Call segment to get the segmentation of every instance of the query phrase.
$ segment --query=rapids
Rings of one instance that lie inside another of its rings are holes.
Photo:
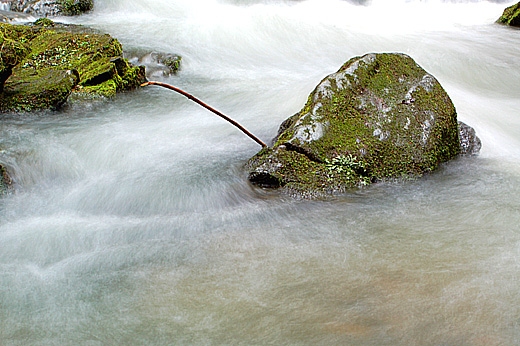
[[[479,156],[450,161],[437,172],[415,181],[378,184],[325,200],[296,200],[249,186],[243,164],[261,148],[230,125],[174,92],[152,86],[122,95],[112,101],[70,105],[61,111],[5,116],[0,124],[0,158],[14,176],[16,191],[0,199],[0,345],[514,345],[520,343],[520,41],[520,31],[493,23],[512,2],[417,0],[346,1],[342,0],[97,0],[94,12],[80,17],[56,20],[88,25],[108,32],[122,42],[125,48],[177,53],[183,57],[182,70],[175,76],[160,79],[184,89],[241,123],[262,139],[269,142],[284,119],[300,110],[314,86],[352,57],[371,52],[404,52],[441,81],[457,108],[459,119],[475,128],[484,145]]]

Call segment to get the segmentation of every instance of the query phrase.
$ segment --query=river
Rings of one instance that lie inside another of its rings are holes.
[[[363,5],[343,0],[256,0],[97,0],[94,12],[80,17],[57,19],[102,29],[120,40],[126,48],[182,54],[182,70],[175,76],[153,78],[183,88],[242,124],[267,142],[275,135],[280,122],[302,108],[311,89],[350,58],[370,52],[402,52],[408,54],[441,82],[456,106],[459,119],[474,127],[484,144],[480,156],[455,159],[429,175],[414,181],[381,183],[323,200],[300,200],[249,186],[243,164],[261,148],[233,127],[187,99],[168,90],[151,86],[121,95],[112,101],[70,105],[61,111],[7,116],[0,124],[0,157],[13,174],[16,192],[0,198],[0,345],[512,345],[520,343],[520,31],[493,23],[511,2],[418,0],[374,0]]]

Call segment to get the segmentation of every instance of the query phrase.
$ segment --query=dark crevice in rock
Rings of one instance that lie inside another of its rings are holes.
[[[248,178],[250,182],[258,186],[266,188],[278,188],[284,185],[282,180],[269,173],[265,172],[251,172]]]
[[[296,152],[305,156],[311,161],[318,163],[325,163],[317,157],[311,152],[299,146],[297,146],[288,142],[287,142],[283,144],[288,151],[292,151]]]

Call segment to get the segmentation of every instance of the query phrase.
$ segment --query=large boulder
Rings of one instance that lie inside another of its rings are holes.
[[[3,92],[0,92],[0,112],[23,111],[59,108],[72,95],[76,98],[111,97],[118,92],[136,88],[146,80],[144,67],[131,65],[123,56],[123,50],[121,44],[109,35],[100,33],[80,26],[57,24],[46,18],[40,19],[30,26],[4,24],[0,23],[0,32],[9,33],[12,42],[24,42],[25,51],[15,63],[10,63],[12,75],[5,81]]]
[[[63,15],[67,16],[78,15],[92,10],[94,5],[93,0],[12,0],[10,3],[10,10],[13,11],[26,13],[44,17],[49,16],[54,16]]]
[[[312,196],[343,191],[354,186],[392,178],[418,176],[436,169],[440,164],[453,158],[461,152],[460,131],[455,108],[449,97],[437,80],[423,69],[412,58],[403,54],[386,53],[382,54],[369,54],[351,59],[336,72],[323,79],[310,95],[304,108],[282,124],[272,147],[264,149],[248,161],[249,178],[252,183],[266,187],[280,188],[300,196]]]
[[[512,26],[520,27],[520,2],[518,3],[513,5],[505,9],[502,15],[497,21],[499,23]]]

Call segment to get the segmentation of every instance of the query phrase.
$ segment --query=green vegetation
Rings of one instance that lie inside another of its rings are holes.
[[[69,16],[82,14],[83,13],[92,10],[93,6],[93,0],[58,0],[57,2],[60,8],[63,15],[69,15]]]
[[[502,15],[497,21],[499,23],[508,25],[513,26],[520,27],[520,2],[516,4],[509,7],[505,9]]]

